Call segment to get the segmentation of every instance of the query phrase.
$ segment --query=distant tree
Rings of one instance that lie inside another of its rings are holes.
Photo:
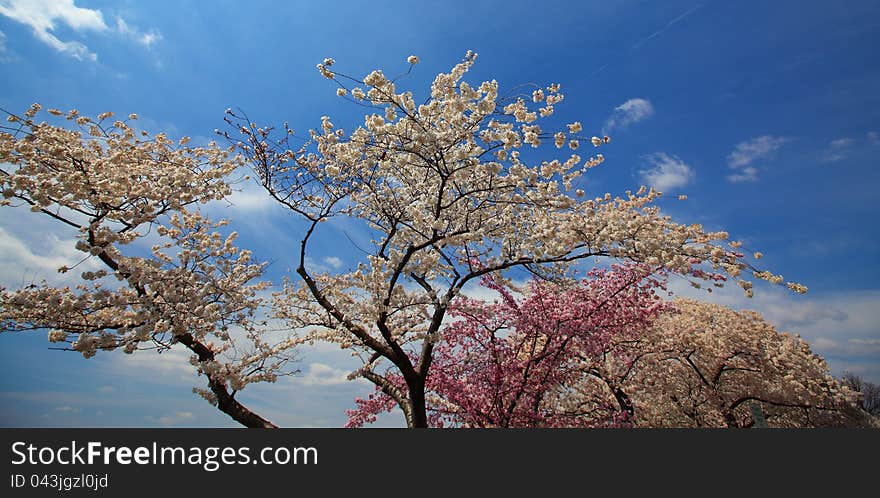
[[[855,392],[860,393],[859,406],[873,416],[880,417],[880,385],[865,381],[859,376],[850,372],[845,372],[841,380],[841,382]]]
[[[179,344],[192,352],[191,362],[208,380],[207,388],[195,390],[235,420],[248,427],[273,427],[272,423],[243,405],[235,395],[250,383],[276,380],[289,358],[293,340],[272,341],[254,319],[261,302],[258,293],[267,283],[258,281],[265,265],[254,262],[250,251],[237,249],[234,234],[224,237],[217,230],[223,223],[213,223],[192,207],[230,194],[226,177],[240,165],[239,159],[212,143],[204,147],[186,147],[187,138],[174,142],[162,134],[151,136],[137,132],[126,121],[110,122],[111,112],[92,119],[71,111],[65,115],[73,129],[36,121],[41,107],[35,104],[21,116],[10,114],[0,136],[0,184],[3,206],[30,206],[30,210],[71,229],[71,242],[82,255],[80,263],[56,269],[64,274],[91,260],[101,269],[82,272],[75,287],[42,282],[15,289],[0,288],[0,331],[22,331],[49,328],[49,340],[88,358],[100,351],[121,350],[129,354],[141,349],[167,350]],[[58,110],[48,110],[51,115],[62,116]]]
[[[636,425],[658,427],[748,427],[754,423],[750,405],[758,404],[769,427],[806,427],[863,425],[865,421],[856,408],[856,394],[833,378],[824,359],[811,352],[808,343],[799,337],[779,332],[756,312],[733,310],[724,306],[687,299],[676,299],[673,312],[664,313],[639,341],[619,344],[610,361],[596,364],[596,368],[622,385],[634,400]],[[639,356],[634,368],[618,357]]]
[[[559,84],[529,87],[525,95],[514,90],[502,95],[496,80],[470,85],[462,79],[477,57],[470,51],[460,63],[435,78],[426,99],[420,105],[412,92],[398,90],[398,78],[390,79],[379,69],[357,79],[336,71],[331,58],[318,65],[319,72],[337,85],[337,94],[371,110],[361,126],[347,132],[333,124],[327,115],[302,143],[286,124],[281,131],[256,125],[243,112],[228,110],[227,121],[233,129],[224,135],[241,148],[268,194],[305,223],[295,254],[297,279],[290,281],[276,304],[277,314],[295,328],[309,328],[308,339],[332,341],[352,350],[365,364],[356,374],[372,382],[401,409],[410,428],[428,426],[426,389],[444,321],[452,303],[465,287],[490,274],[500,278],[514,269],[524,269],[547,278],[563,278],[576,264],[596,258],[616,258],[718,284],[727,276],[736,278],[745,270],[754,270],[754,276],[781,285],[783,277],[752,268],[725,232],[707,232],[700,226],[675,223],[652,204],[662,193],[644,188],[617,198],[609,194],[588,199],[578,185],[581,176],[604,161],[602,153],[586,158],[579,155],[583,146],[600,147],[609,142],[609,137],[583,136],[579,121],[552,130],[538,123],[551,117],[563,98]],[[367,258],[349,271],[337,274],[319,272],[308,265],[313,235],[338,216],[359,220],[373,232],[373,247],[363,248]],[[560,159],[531,160],[523,147],[537,148],[548,141],[556,149],[570,149]],[[743,279],[739,282],[750,296],[752,283]],[[804,293],[805,287],[789,282],[790,289]],[[411,69],[419,60],[413,55],[408,59]],[[383,361],[394,373],[384,374]]]

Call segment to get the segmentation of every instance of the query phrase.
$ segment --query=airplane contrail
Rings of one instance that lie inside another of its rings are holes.
[[[602,66],[595,70],[587,76],[587,79],[591,78],[602,72],[609,65],[607,64],[603,64]]]
[[[634,50],[661,34],[678,22],[691,14],[702,7],[702,4],[699,4],[694,7],[680,15],[672,20],[659,30],[653,33],[644,39],[635,44],[630,50]]]

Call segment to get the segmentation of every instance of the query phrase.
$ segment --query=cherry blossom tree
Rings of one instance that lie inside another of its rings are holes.
[[[31,210],[71,229],[71,239],[83,256],[79,263],[57,269],[65,274],[88,261],[101,269],[81,272],[77,285],[34,284],[15,289],[0,288],[0,331],[48,330],[49,340],[88,358],[100,351],[121,350],[131,355],[140,349],[168,350],[178,344],[192,352],[191,362],[207,379],[207,389],[193,389],[239,423],[251,427],[273,427],[272,423],[242,404],[235,395],[250,383],[274,380],[285,371],[294,338],[272,339],[255,319],[261,300],[258,294],[268,283],[259,281],[264,265],[254,261],[251,252],[234,246],[235,233],[223,237],[219,229],[225,222],[213,223],[193,207],[223,198],[231,192],[226,177],[241,165],[239,159],[212,143],[204,147],[187,147],[187,137],[175,143],[163,134],[152,136],[132,128],[133,114],[126,120],[111,122],[111,112],[92,119],[72,110],[65,115],[72,129],[36,120],[42,109],[36,103],[21,116],[10,114],[0,136],[0,187],[3,206],[29,206]],[[61,122],[60,111],[48,110]]]
[[[438,74],[421,105],[412,91],[398,89],[399,78],[390,78],[378,69],[359,79],[337,71],[332,58],[317,65],[321,74],[336,85],[336,94],[370,110],[361,125],[348,132],[324,116],[319,127],[301,138],[286,124],[280,129],[255,124],[241,111],[229,111],[226,119],[233,130],[222,133],[243,152],[267,193],[305,223],[298,247],[291,248],[297,272],[276,300],[276,314],[294,328],[307,329],[307,340],[333,341],[362,359],[364,366],[352,375],[367,378],[403,412],[409,427],[428,426],[427,383],[450,305],[466,286],[490,275],[502,282],[514,270],[526,270],[544,278],[563,279],[579,264],[599,257],[646,264],[649,268],[688,276],[697,286],[701,280],[721,286],[726,278],[736,278],[750,296],[752,284],[742,273],[749,270],[757,278],[781,284],[783,277],[755,269],[725,232],[707,232],[699,225],[682,225],[663,215],[654,203],[662,194],[653,189],[588,197],[580,186],[584,174],[603,163],[604,155],[580,156],[584,147],[606,147],[610,138],[584,135],[581,122],[553,125],[553,114],[564,98],[559,85],[518,87],[504,93],[494,79],[473,86],[463,79],[477,57],[470,51],[450,72]],[[347,272],[332,274],[308,266],[311,240],[335,218],[359,219],[375,236],[364,260]],[[529,160],[545,142],[563,154],[559,159],[545,152],[541,161]],[[805,287],[788,282],[789,289],[804,293]],[[408,59],[410,71],[420,60],[413,55]]]
[[[755,424],[755,410],[763,414],[769,427],[800,427],[858,425],[866,422],[857,407],[857,394],[833,378],[824,359],[812,352],[808,343],[798,336],[780,332],[755,311],[737,311],[721,305],[686,299],[676,299],[672,312],[665,313],[636,341],[619,343],[604,359],[588,366],[624,389],[633,399],[636,425],[658,427],[747,427]]]

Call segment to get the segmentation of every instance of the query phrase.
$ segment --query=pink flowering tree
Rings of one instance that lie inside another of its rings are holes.
[[[584,362],[601,362],[616,343],[636,340],[667,305],[657,293],[664,285],[645,265],[630,264],[606,270],[594,269],[585,280],[562,283],[534,280],[524,288],[524,297],[518,301],[508,288],[488,277],[483,278],[483,285],[498,292],[501,298],[492,304],[460,296],[450,307],[450,314],[455,320],[443,329],[427,384],[429,420],[432,426],[487,427],[580,427],[625,426],[632,422],[633,403],[620,387],[596,375],[597,385],[584,382]],[[349,412],[349,426],[358,426],[374,420],[377,414],[394,406],[392,398],[377,392],[368,398],[356,400],[358,408]],[[402,384],[399,374],[390,372],[385,375]]]
[[[42,108],[36,104],[20,116],[10,114],[0,134],[0,206],[26,208],[70,230],[70,238],[82,259],[56,269],[63,274],[79,273],[70,285],[39,282],[14,289],[0,288],[0,331],[48,330],[49,340],[63,349],[78,351],[87,359],[100,351],[120,350],[127,354],[151,354],[140,350],[162,351],[181,346],[191,352],[191,363],[207,380],[207,388],[193,389],[239,423],[249,427],[273,427],[272,423],[245,406],[235,395],[250,383],[274,380],[284,373],[294,339],[270,337],[255,319],[261,303],[258,293],[268,285],[259,280],[265,265],[254,262],[250,251],[235,247],[235,233],[225,236],[218,231],[223,222],[214,223],[197,211],[200,204],[223,198],[231,192],[226,177],[240,165],[239,159],[212,143],[204,147],[188,147],[186,137],[175,143],[163,134],[151,136],[128,125],[137,115],[113,122],[108,112],[93,119],[71,111],[65,115],[70,128],[37,120]],[[63,121],[61,111],[49,110],[56,121]]]
[[[363,367],[352,374],[373,382],[402,411],[409,427],[428,426],[427,384],[451,303],[466,286],[490,274],[499,279],[520,268],[553,279],[565,278],[577,264],[596,258],[616,258],[722,285],[721,273],[736,279],[749,269],[755,277],[781,284],[783,277],[753,268],[725,232],[707,232],[699,225],[677,224],[653,205],[662,193],[644,188],[618,196],[587,197],[578,185],[584,175],[604,162],[603,154],[583,155],[583,147],[598,148],[608,145],[610,138],[585,135],[581,122],[555,123],[552,115],[565,98],[558,84],[503,91],[495,79],[472,85],[463,79],[477,59],[470,51],[450,72],[438,74],[421,104],[412,91],[399,88],[400,78],[390,78],[378,69],[359,79],[337,71],[331,58],[318,65],[319,72],[336,86],[337,95],[369,110],[362,124],[347,131],[323,116],[319,127],[300,138],[286,124],[281,130],[251,122],[243,112],[228,111],[227,121],[233,129],[223,134],[241,149],[268,194],[304,223],[298,246],[290,247],[297,271],[275,303],[277,317],[306,332],[306,339],[335,342],[363,360]],[[322,272],[308,265],[314,236],[336,218],[354,220],[370,230],[374,237],[364,259],[341,274]],[[539,162],[527,160],[522,148],[540,149],[547,143],[550,148]],[[743,277],[739,282],[750,295],[752,283]],[[790,289],[802,293],[807,289],[789,282]],[[408,60],[411,70],[419,61],[413,55]]]

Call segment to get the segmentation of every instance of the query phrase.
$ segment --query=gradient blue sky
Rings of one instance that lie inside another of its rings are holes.
[[[712,298],[735,307],[760,310],[782,329],[802,334],[828,361],[835,374],[848,370],[880,383],[880,224],[876,221],[880,182],[876,158],[880,149],[880,66],[875,48],[880,46],[880,6],[877,2],[759,1],[467,2],[351,2],[0,0],[0,108],[21,112],[31,103],[94,114],[109,110],[121,115],[138,112],[142,128],[205,141],[222,123],[224,108],[241,106],[257,123],[289,123],[299,131],[318,126],[322,114],[348,130],[361,122],[361,109],[345,104],[314,68],[324,57],[336,58],[338,70],[358,76],[380,67],[389,74],[406,69],[405,57],[414,53],[422,59],[404,83],[422,96],[434,74],[452,67],[469,48],[480,55],[467,80],[497,79],[505,89],[521,83],[561,83],[567,99],[558,107],[559,120],[583,122],[588,133],[609,130],[615,139],[605,151],[606,163],[592,171],[584,187],[592,193],[617,192],[651,183],[669,194],[687,193],[688,202],[662,201],[663,209],[682,222],[700,222],[710,229],[725,229],[751,249],[763,251],[767,267],[811,288],[801,297],[760,285],[751,302],[733,290]],[[183,354],[101,354],[88,362],[75,354],[48,350],[45,334],[0,334],[0,426],[233,426],[232,422],[189,392],[203,381],[194,377]],[[243,393],[256,409],[284,426],[341,426],[353,397],[371,391],[367,384],[342,379],[355,364],[346,354],[326,345],[300,352],[302,375]],[[53,270],[74,256],[70,234],[28,213],[0,209],[0,285],[14,286],[39,278],[57,278]],[[229,208],[211,208],[232,220],[242,244],[273,264],[269,275],[276,282],[288,267],[297,225],[246,185]],[[358,239],[357,229],[336,227],[319,240],[313,264],[348,267],[358,255],[342,231]],[[380,425],[401,425],[397,415],[382,419]]]

